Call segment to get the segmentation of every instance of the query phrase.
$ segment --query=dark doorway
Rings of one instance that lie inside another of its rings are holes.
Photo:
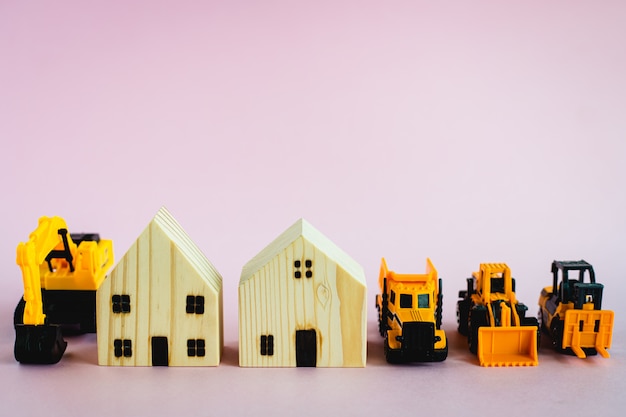
[[[296,365],[299,367],[316,367],[316,355],[317,357],[316,347],[317,343],[316,338],[316,331],[312,329],[310,330],[300,330],[296,331]]]
[[[168,342],[167,337],[152,337],[151,341],[152,349],[152,366],[168,366]]]

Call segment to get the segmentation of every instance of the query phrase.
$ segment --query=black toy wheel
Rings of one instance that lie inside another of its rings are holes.
[[[18,303],[14,312],[14,325],[21,324],[23,324],[23,318],[25,307],[25,303],[26,305],[24,298],[22,297]]]
[[[560,320],[558,316],[555,316],[552,320],[551,330],[552,338],[552,344],[555,349],[560,352],[563,352],[564,350],[562,347],[563,338],[564,322]]]
[[[386,336],[384,340],[384,352],[386,359],[388,363],[395,364],[402,363],[402,361],[401,352],[397,350],[391,349],[388,342],[388,337]]]
[[[470,352],[474,354],[477,354],[478,346],[478,326],[474,326],[476,327],[470,327],[469,331],[468,332],[468,343]]]
[[[387,330],[383,320],[383,315],[381,311],[380,305],[378,303],[378,296],[377,298],[377,302],[376,307],[378,314],[378,330],[381,337],[385,337],[386,331]]]
[[[466,300],[459,300],[457,303],[457,308],[456,312],[458,328],[459,333],[465,336],[468,336],[469,306]]]
[[[383,323],[383,321],[379,316],[378,327],[380,335],[384,337],[385,335],[386,329]]]
[[[448,354],[448,350],[447,339],[446,341],[446,347],[442,349],[440,349],[434,350],[433,355],[433,361],[436,362],[441,362],[445,360],[447,358]]]
[[[469,312],[468,337],[468,341],[470,352],[476,354],[478,350],[478,338],[479,328],[487,325],[488,323],[486,316],[487,312],[483,310],[483,311],[475,309]]]
[[[546,329],[545,324],[543,318],[543,314],[542,309],[540,306],[538,312],[537,316],[537,320],[539,327],[540,331],[548,332],[547,331],[547,327]]]

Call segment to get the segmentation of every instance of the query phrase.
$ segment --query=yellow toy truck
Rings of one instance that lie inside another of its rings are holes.
[[[552,337],[552,343],[557,351],[573,354],[580,358],[598,353],[607,359],[610,355],[606,349],[610,348],[612,336],[614,312],[601,309],[603,285],[596,282],[593,266],[583,260],[579,261],[553,261],[551,269],[553,276],[553,285],[543,288],[539,300],[539,318],[542,329]],[[570,278],[570,272],[577,272],[578,278]],[[584,282],[587,276],[588,282]]]
[[[447,341],[445,333],[441,328],[442,310],[442,280],[437,276],[437,272],[431,261],[427,259],[426,274],[399,274],[388,270],[386,260],[382,258],[379,279],[381,293],[376,295],[376,304],[378,312],[380,334],[384,337],[384,353],[388,363],[420,362],[439,362],[446,359],[448,351]]]
[[[457,319],[459,332],[468,337],[470,352],[477,354],[481,366],[533,366],[538,364],[538,343],[539,331],[537,319],[533,317],[526,317],[527,306],[517,301],[515,293],[515,282],[507,265],[500,263],[480,263],[480,269],[467,279],[467,290],[458,292],[460,299],[457,303]]]

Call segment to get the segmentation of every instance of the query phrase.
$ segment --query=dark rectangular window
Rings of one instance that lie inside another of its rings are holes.
[[[429,308],[429,294],[418,294],[418,308]]]
[[[394,305],[395,305],[395,298],[396,296],[394,291],[392,290],[390,294],[390,303]]]
[[[205,343],[205,339],[187,339],[187,351],[189,357],[204,357],[206,354]]]
[[[491,292],[494,293],[498,292],[499,293],[503,293],[505,292],[504,287],[504,278],[491,278]]]
[[[403,308],[412,308],[412,295],[410,294],[400,294],[400,307]]]
[[[273,335],[261,335],[260,347],[260,351],[261,355],[266,356],[273,356],[274,350],[274,340]]]
[[[204,296],[198,296],[188,295],[186,298],[186,313],[191,314],[204,314],[204,305],[205,301]]]
[[[120,357],[132,357],[132,344],[131,340],[127,339],[114,339],[114,356],[119,358]]]
[[[112,296],[112,309],[113,313],[130,313],[131,309],[130,302],[130,296],[125,294],[119,295],[121,294],[116,294]]]

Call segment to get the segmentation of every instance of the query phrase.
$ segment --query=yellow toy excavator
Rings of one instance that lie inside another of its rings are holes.
[[[460,291],[457,306],[458,331],[462,334],[468,336],[470,351],[477,354],[481,366],[531,366],[539,364],[537,351],[539,332],[537,318],[525,316],[528,307],[517,301],[515,293],[515,283],[507,264],[481,264],[478,272],[474,272],[471,278],[467,278],[468,287],[467,291]]]
[[[17,248],[17,263],[21,268],[24,287],[24,294],[15,311],[14,320],[16,335],[14,354],[17,361],[24,363],[54,364],[58,362],[65,351],[67,343],[63,340],[61,327],[72,327],[81,332],[95,332],[95,309],[96,291],[105,277],[106,271],[114,264],[112,240],[101,240],[97,234],[75,234],[69,235],[65,221],[59,217],[40,217],[37,229],[31,233],[27,242],[19,244]]]

